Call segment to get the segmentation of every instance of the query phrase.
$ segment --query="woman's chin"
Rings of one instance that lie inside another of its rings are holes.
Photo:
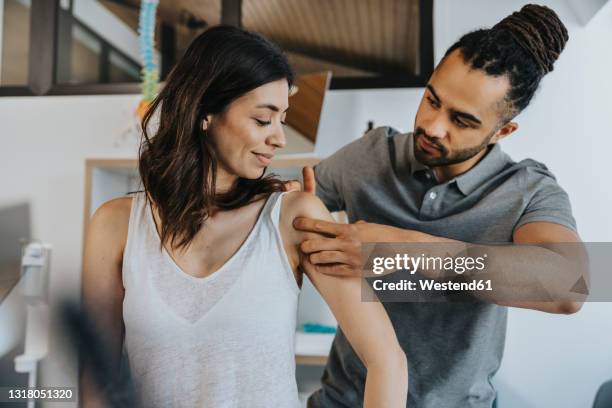
[[[258,168],[248,169],[238,176],[244,179],[255,180],[260,178],[263,177],[264,173],[265,173],[266,169],[265,167],[256,167]]]

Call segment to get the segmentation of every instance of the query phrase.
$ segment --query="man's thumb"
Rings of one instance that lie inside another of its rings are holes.
[[[303,190],[306,192],[313,193],[314,195],[316,186],[314,171],[312,167],[308,166],[307,166],[305,167],[304,167],[302,172],[303,176]]]

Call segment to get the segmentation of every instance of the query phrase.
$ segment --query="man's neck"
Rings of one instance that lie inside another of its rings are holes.
[[[445,166],[437,166],[432,168],[439,183],[444,183],[468,171],[476,165],[490,150],[491,146],[489,146],[478,153],[473,157],[465,161],[458,163]]]

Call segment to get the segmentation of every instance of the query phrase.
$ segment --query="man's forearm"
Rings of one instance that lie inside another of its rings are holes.
[[[460,275],[452,271],[429,270],[425,269],[419,270],[420,275],[442,281],[455,280],[453,281],[489,280],[492,291],[472,291],[473,295],[482,300],[501,305],[528,308],[554,313],[574,313],[579,307],[585,296],[570,291],[586,270],[586,265],[580,254],[564,253],[563,244],[551,245],[552,249],[531,245],[478,245],[436,236],[417,231],[370,224],[372,228],[364,235],[368,242],[390,242],[411,244],[412,248],[420,255],[431,257],[444,257],[449,255],[449,247],[454,251],[450,255],[454,257],[469,257],[474,258],[486,254],[486,268],[481,271],[477,270],[467,271]],[[589,279],[584,274],[585,282]]]

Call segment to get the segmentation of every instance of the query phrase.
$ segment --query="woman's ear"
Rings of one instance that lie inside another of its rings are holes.
[[[212,118],[212,115],[208,115],[203,119],[202,124],[202,128],[203,130],[207,130],[210,126]]]

